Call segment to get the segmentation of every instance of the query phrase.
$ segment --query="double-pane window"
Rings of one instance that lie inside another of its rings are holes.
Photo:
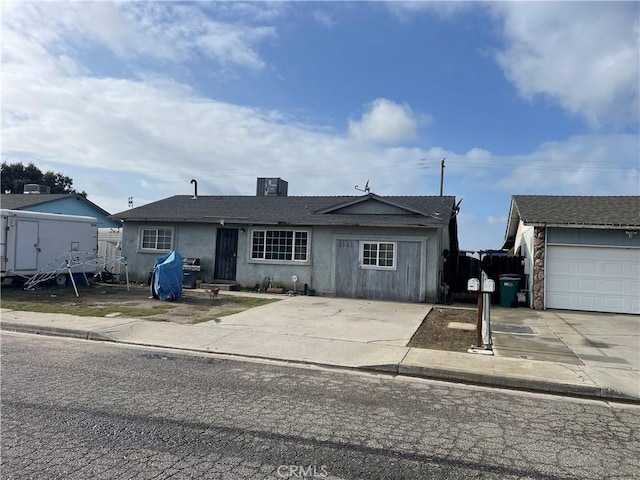
[[[308,231],[280,230],[253,230],[252,237],[251,254],[251,258],[255,260],[296,261],[308,261]]]

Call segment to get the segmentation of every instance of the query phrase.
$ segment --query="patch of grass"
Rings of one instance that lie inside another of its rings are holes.
[[[227,316],[231,315],[253,308],[279,301],[279,299],[256,298],[246,297],[233,297],[233,301],[223,303],[223,305],[228,304],[230,308],[218,312],[213,320],[217,323],[221,323],[221,318]]]
[[[123,316],[134,317],[141,317],[155,315],[167,312],[174,308],[174,305],[168,304],[161,304],[150,307],[133,307],[122,304],[94,305],[86,305],[79,303],[60,303],[60,299],[56,297],[50,300],[38,301],[26,301],[7,299],[3,296],[2,301],[2,308],[5,308],[18,311],[28,311],[40,313],[55,313],[68,314],[80,316],[95,316],[99,317],[114,313],[119,313]]]
[[[222,321],[218,318],[198,318],[200,319],[196,319],[190,324],[194,324],[205,323],[210,321],[214,321],[215,323],[219,323]]]
[[[235,314],[240,312],[244,310],[241,309],[228,309],[230,310],[225,310],[218,313],[216,318],[219,322],[222,316],[223,317]]]
[[[1,287],[1,307],[18,311],[28,311],[42,313],[57,313],[96,317],[119,313],[121,317],[145,318],[158,321],[168,321],[182,324],[199,323],[214,320],[219,321],[218,317],[228,315],[273,302],[279,300],[262,298],[221,296],[215,301],[189,291],[184,291],[182,300],[174,302],[162,302],[156,299],[150,298],[148,288],[132,286],[130,290],[122,285],[97,285],[78,287],[79,297],[76,297],[73,288],[46,285],[27,292],[17,285],[7,285],[3,283]]]
[[[233,301],[232,303],[233,307],[222,311],[217,314],[217,318],[218,322],[221,317],[228,316],[233,314],[238,313],[247,309],[256,307],[264,305],[278,301],[280,301],[276,299],[272,299],[241,297],[234,297]]]
[[[246,297],[233,297],[233,303],[242,307],[245,309],[253,308],[272,303],[279,301],[279,299],[260,298]]]
[[[45,301],[56,302],[62,300],[72,300],[77,298],[73,289],[64,287],[49,287],[46,289],[39,289],[26,291],[19,287],[14,285],[9,286],[3,286],[1,291],[2,295],[2,303],[13,300],[21,300],[26,302],[31,301]]]
[[[202,305],[192,305],[191,308],[198,311],[208,311],[210,308],[210,306]]]

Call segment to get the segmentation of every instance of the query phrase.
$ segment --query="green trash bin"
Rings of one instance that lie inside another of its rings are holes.
[[[516,299],[517,293],[519,289],[520,277],[506,275],[499,277],[500,293],[500,305],[504,307],[511,307],[513,303]]]

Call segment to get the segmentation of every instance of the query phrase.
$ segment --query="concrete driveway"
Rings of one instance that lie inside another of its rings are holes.
[[[405,347],[431,309],[431,305],[353,299],[304,296],[287,297],[280,301],[224,317],[216,324],[227,329],[242,329],[252,331],[318,338],[397,346]]]
[[[592,313],[553,310],[541,312],[541,316],[554,332],[588,368],[589,375],[598,383],[605,382],[610,385],[615,385],[621,391],[629,390],[631,394],[640,395],[640,315],[630,315]]]
[[[548,361],[585,366],[585,370],[594,382],[600,384],[605,384],[618,391],[640,397],[640,316],[555,310],[538,311],[522,308],[511,309],[492,306],[492,320],[494,327],[494,351],[496,355],[509,357]]]

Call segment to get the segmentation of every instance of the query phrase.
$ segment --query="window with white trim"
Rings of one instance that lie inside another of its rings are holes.
[[[304,262],[308,261],[308,247],[309,233],[306,231],[284,230],[253,230],[252,234],[251,253],[251,259],[256,260],[297,261]]]
[[[395,267],[396,242],[380,242],[360,241],[360,264],[362,268],[381,269],[394,269]]]
[[[173,228],[142,228],[140,232],[140,249],[145,250],[168,251],[172,249],[173,239]]]

